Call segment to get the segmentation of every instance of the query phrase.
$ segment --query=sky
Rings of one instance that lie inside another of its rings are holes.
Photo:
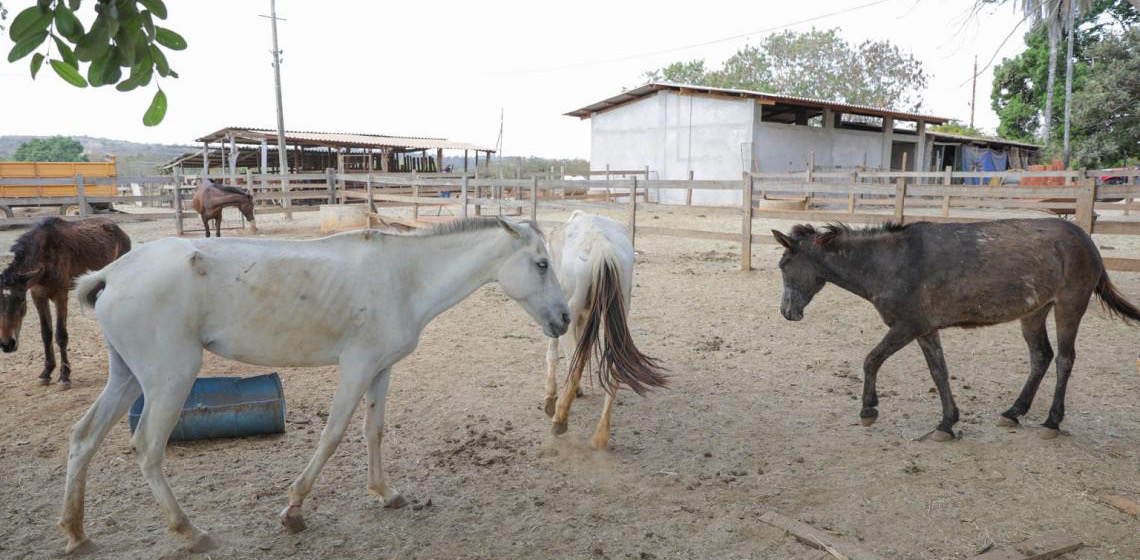
[[[923,62],[930,79],[922,112],[969,121],[972,67],[975,55],[981,71],[996,55],[995,63],[1023,51],[1021,15],[1009,5],[991,8],[978,17],[968,18],[974,0],[853,0],[652,2],[577,0],[573,2],[405,2],[278,0],[285,121],[286,129],[438,137],[494,147],[503,113],[503,154],[588,158],[589,122],[562,115],[642,83],[642,72],[679,60],[702,58],[715,68],[738,49],[774,31],[837,27],[849,42],[888,39]],[[26,58],[13,65],[0,61],[0,135],[85,135],[144,142],[185,143],[227,126],[275,128],[270,25],[268,0],[170,0],[167,26],[185,36],[189,49],[167,55],[180,78],[160,81],[170,103],[164,123],[150,128],[140,122],[156,86],[121,94],[110,87],[80,90],[61,81],[46,65],[36,81],[30,80]],[[992,131],[999,123],[989,103],[992,67],[978,75],[976,125]],[[4,0],[11,18],[32,1]],[[11,48],[6,32],[0,42],[4,52]],[[88,24],[94,13],[79,13]]]

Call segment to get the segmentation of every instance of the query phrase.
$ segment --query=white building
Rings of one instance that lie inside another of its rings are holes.
[[[947,118],[768,93],[657,82],[650,83],[566,114],[591,121],[591,170],[649,168],[649,179],[681,180],[690,178],[712,180],[739,179],[744,171],[763,172],[799,171],[806,169],[813,157],[817,171],[868,169],[901,169],[904,155],[909,170],[927,170],[934,165],[934,141],[926,132],[927,125],[946,123]],[[739,193],[697,190],[693,195],[693,204],[739,204]],[[684,191],[677,189],[661,191],[659,201],[668,203],[684,202]]]

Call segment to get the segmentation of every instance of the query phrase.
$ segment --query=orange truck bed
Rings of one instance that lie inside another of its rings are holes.
[[[107,162],[0,162],[0,179],[6,179],[5,184],[20,179],[59,179],[59,183],[36,184],[41,181],[30,181],[28,185],[0,185],[0,205],[5,204],[3,199],[14,198],[73,197],[78,195],[74,177],[80,174],[87,180],[115,178],[117,174],[115,161]],[[91,197],[115,196],[118,188],[113,184],[85,184],[85,195]]]

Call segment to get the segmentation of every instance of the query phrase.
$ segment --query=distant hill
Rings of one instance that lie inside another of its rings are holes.
[[[122,175],[150,175],[156,173],[156,166],[170,160],[174,157],[198,149],[194,146],[184,145],[151,144],[84,136],[72,136],[84,146],[86,155],[90,161],[103,161],[110,156],[115,156],[118,173]],[[8,160],[22,143],[38,136],[0,136],[0,160]]]

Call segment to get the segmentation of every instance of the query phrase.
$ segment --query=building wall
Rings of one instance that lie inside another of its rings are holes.
[[[661,160],[664,153],[663,117],[664,97],[659,93],[610,110],[594,114],[591,118],[591,170],[604,171],[608,165],[610,169],[617,170],[644,169],[647,165],[654,171],[662,168]]]
[[[883,136],[881,132],[860,131],[766,122],[756,122],[754,153],[759,172],[784,172],[805,170],[814,151],[817,169],[823,171],[846,170],[865,165],[869,168],[879,168],[882,162]]]
[[[664,96],[666,113],[665,150],[660,168],[655,168],[662,179],[679,180],[688,179],[692,170],[695,180],[740,180],[751,152],[754,119],[757,114],[755,101],[750,99],[728,99],[678,94],[670,91]],[[740,204],[740,194],[734,191],[693,191],[692,204]],[[664,203],[685,203],[685,190],[668,189],[654,194]]]

